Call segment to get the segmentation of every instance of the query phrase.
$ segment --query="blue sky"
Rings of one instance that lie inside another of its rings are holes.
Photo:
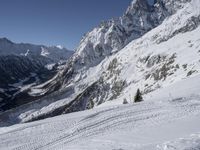
[[[98,25],[102,20],[106,20],[115,17],[121,16],[128,6],[132,0],[0,0],[0,37],[6,37],[11,40],[15,42],[21,42],[37,44],[54,45],[62,45],[70,49],[75,49],[84,33],[88,32],[94,27]]]

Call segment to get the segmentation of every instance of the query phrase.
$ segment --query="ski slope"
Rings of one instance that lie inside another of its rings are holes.
[[[117,103],[119,100],[112,104],[106,103],[99,108],[85,111],[63,115],[56,117],[43,120],[40,121],[0,128],[0,149],[3,150],[60,150],[103,150],[152,150],[172,150],[176,149],[181,150],[186,149],[190,150],[193,149],[195,150],[200,149],[200,96],[198,92],[200,88],[198,84],[200,80],[200,75],[198,75],[158,90],[145,97],[145,101],[137,104],[118,105]],[[168,96],[170,92],[172,96]]]
[[[130,100],[134,95],[138,88],[145,94],[170,85],[177,82],[197,75],[200,71],[200,63],[199,59],[200,53],[200,9],[199,0],[189,0],[177,1],[169,0],[169,4],[165,4],[174,10],[173,15],[169,16],[164,20],[160,19],[160,24],[139,38],[136,38],[123,48],[112,54],[108,50],[100,57],[93,57],[94,52],[101,50],[95,49],[90,47],[90,40],[94,42],[93,45],[105,45],[105,43],[100,40],[103,31],[95,32],[96,27],[89,37],[86,36],[88,40],[83,40],[79,50],[76,51],[67,64],[65,64],[53,78],[44,83],[32,87],[28,93],[30,96],[37,97],[48,94],[48,96],[35,101],[0,114],[0,126],[9,125],[36,120],[39,118],[46,118],[62,114],[67,105],[73,106],[73,107],[68,108],[69,112],[75,111],[71,108],[75,108],[79,110],[87,109],[86,107],[90,102],[88,98],[94,103],[94,107],[101,107],[105,102],[114,100],[113,103],[121,104],[124,99]],[[138,6],[145,1],[137,0],[138,4],[133,3],[136,8],[144,10]],[[77,97],[84,105],[80,107]],[[146,12],[142,15],[136,18],[145,16],[150,12]],[[112,38],[107,38],[115,41],[115,39],[119,33]],[[167,98],[172,99],[170,93],[167,93]],[[83,59],[90,60],[90,57],[92,62],[89,61],[84,63]],[[127,9],[131,12],[138,12],[133,10]],[[60,113],[55,113],[58,109]],[[166,12],[165,9],[160,12]],[[92,87],[96,85],[96,89]],[[90,94],[82,94],[88,92]],[[59,90],[56,88],[60,86]],[[52,91],[54,93],[49,95]]]
[[[51,87],[42,89],[47,85],[57,86],[58,81],[65,81],[65,75],[74,75],[73,79],[69,83],[62,83],[64,90],[53,97],[23,106],[14,110],[10,110],[2,114],[0,118],[0,150],[88,150],[200,150],[200,142],[200,81],[200,41],[199,37],[200,33],[200,13],[199,0],[183,0],[184,6],[178,9],[180,5],[175,6],[177,10],[175,14],[167,18],[157,27],[153,29],[138,39],[136,39],[131,42],[121,50],[105,57],[89,61],[96,53],[88,56],[93,49],[88,49],[88,42],[81,44],[79,52],[83,59],[74,56],[78,61],[86,60],[86,64],[89,63],[86,69],[75,65],[78,69],[76,74],[66,74],[65,69],[60,72],[54,78],[43,84],[33,88],[29,94],[35,95],[45,94]],[[47,114],[75,100],[77,96],[85,91],[92,83],[96,82],[101,78],[104,84],[98,83],[96,91],[89,90],[89,95],[82,97],[83,101],[93,97],[96,102],[95,107],[90,110],[63,115],[39,121],[23,124],[23,122],[28,122],[34,118]],[[111,87],[115,86],[116,81],[126,81],[127,85],[123,90],[119,92],[116,98],[112,100],[112,88],[108,90],[100,87],[107,85]],[[144,102],[133,104],[132,98],[138,88],[142,90],[144,94]],[[100,32],[92,32],[91,40],[95,40],[96,35]],[[128,100],[129,104],[122,105],[124,97]],[[22,123],[8,127],[1,127],[14,124],[16,123]],[[114,66],[108,69],[112,61]],[[99,101],[103,101],[102,105],[97,105]],[[170,0],[170,8],[174,3]],[[99,44],[97,39],[94,43]],[[66,69],[69,69],[67,65]]]

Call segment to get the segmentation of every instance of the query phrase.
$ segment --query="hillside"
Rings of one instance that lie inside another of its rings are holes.
[[[24,104],[32,101],[36,99],[31,97],[27,93],[31,86],[40,84],[52,78],[57,72],[62,65],[62,64],[66,62],[69,57],[74,53],[64,48],[55,47],[49,47],[41,45],[37,45],[21,43],[15,43],[11,41],[6,38],[0,38],[0,111],[4,111]]]
[[[199,84],[200,80],[200,0],[155,0],[153,4],[146,0],[133,0],[125,12],[121,17],[102,22],[101,24],[89,32],[81,39],[80,43],[75,52],[65,63],[56,65],[56,73],[51,76],[48,80],[38,84],[31,85],[26,93],[28,97],[36,98],[32,101],[27,103],[0,113],[0,149],[4,150],[9,150],[14,149],[21,150],[25,149],[30,150],[52,150],[56,149],[79,150],[152,150],[200,150],[200,132],[199,128],[200,122],[200,88]],[[138,88],[141,92],[143,101],[136,103],[133,101]],[[127,104],[123,104],[126,99]]]
[[[136,26],[127,25],[130,27],[124,34],[130,32],[133,36],[127,36],[123,35],[125,41],[132,39],[126,46],[116,46],[121,42],[116,42],[121,32],[112,27],[116,25],[116,22],[108,21],[103,25],[96,28],[90,32],[81,40],[80,45],[74,54],[69,60],[67,64],[51,79],[45,83],[31,88],[29,95],[34,96],[46,96],[36,101],[1,114],[0,117],[10,118],[2,121],[9,124],[32,121],[67,113],[90,109],[98,106],[108,101],[121,101],[125,98],[131,101],[137,89],[140,88],[144,96],[156,90],[170,85],[177,82],[199,74],[199,46],[200,42],[199,37],[200,28],[199,27],[200,19],[199,4],[198,0],[170,1],[157,1],[154,5],[150,5],[144,0],[142,1],[133,1],[123,16],[118,19],[122,21],[129,22],[131,21],[124,21],[128,18],[134,19],[142,19],[142,22]],[[108,51],[109,49],[95,49],[97,42],[100,47],[106,46],[105,41],[115,44],[110,49],[115,51]],[[140,35],[135,34],[138,28],[141,28]],[[150,20],[146,18],[153,17],[153,21],[157,20],[155,24]],[[141,12],[138,16],[138,11]],[[115,37],[110,37],[111,34]],[[124,28],[126,27],[123,22]]]
[[[199,129],[200,121],[199,117],[200,113],[200,96],[196,95],[200,89],[198,84],[200,80],[200,75],[174,84],[166,88],[160,89],[145,98],[145,101],[137,104],[117,105],[108,106],[108,104],[103,107],[85,111],[63,115],[43,120],[30,123],[16,125],[9,127],[4,127],[0,128],[0,146],[2,150],[9,150],[13,149],[24,150],[38,149],[43,150],[57,149],[78,150],[86,150],[91,149],[100,150],[104,149],[109,150],[148,150],[170,150],[174,149],[183,150],[198,150],[200,146]],[[173,98],[168,96],[169,91],[173,96]]]

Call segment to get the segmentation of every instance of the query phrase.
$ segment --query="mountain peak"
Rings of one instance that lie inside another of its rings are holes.
[[[14,43],[7,38],[5,37],[2,38],[0,38],[0,42],[10,43],[12,44]]]
[[[145,10],[149,8],[150,4],[150,1],[148,0],[133,0],[131,4],[128,8],[127,12],[133,11],[134,10],[138,10],[145,9]]]

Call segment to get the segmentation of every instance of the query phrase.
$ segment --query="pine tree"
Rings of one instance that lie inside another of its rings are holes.
[[[139,89],[138,89],[134,98],[134,101],[135,103],[143,101],[142,95]]]
[[[124,104],[128,104],[128,102],[126,98],[124,98],[123,103]]]

